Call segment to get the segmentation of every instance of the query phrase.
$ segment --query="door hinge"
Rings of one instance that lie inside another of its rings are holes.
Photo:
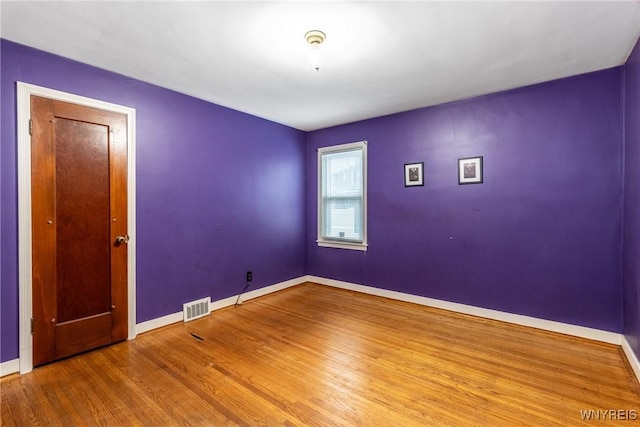
[[[34,334],[35,326],[35,322],[34,318],[31,318],[31,332],[32,336]]]
[[[33,120],[31,119],[29,119],[29,135],[32,135],[33,133]]]

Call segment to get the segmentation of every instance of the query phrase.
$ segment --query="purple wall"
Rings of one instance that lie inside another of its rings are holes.
[[[305,275],[305,225],[304,220],[305,134],[290,128],[122,76],[3,40],[1,44],[1,211],[1,269],[0,362],[18,358],[17,197],[15,93],[15,81],[21,81],[132,107],[137,109],[137,264],[137,321],[140,322],[182,310],[182,303],[209,295],[216,300],[237,294],[244,285],[245,271],[252,270],[254,274],[253,289]]]
[[[473,99],[369,120],[308,133],[307,141],[307,273],[391,290],[617,332],[622,332],[621,240],[622,222],[622,157],[621,68],[616,68]],[[368,192],[369,248],[366,252],[317,247],[315,240],[316,221],[317,147],[368,139],[369,188]],[[484,155],[484,185],[457,185],[457,158]],[[425,161],[425,187],[403,187],[403,163]]]
[[[640,163],[640,91],[640,44],[637,44],[625,66],[624,82],[625,106],[625,125],[624,129],[625,147],[624,214],[624,284],[623,288],[624,302],[624,334],[638,358],[640,358],[640,176],[637,171]]]

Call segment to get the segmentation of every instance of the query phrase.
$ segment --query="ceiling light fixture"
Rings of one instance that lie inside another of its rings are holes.
[[[322,44],[326,38],[326,36],[324,32],[317,30],[311,30],[306,33],[305,36],[306,41],[311,45],[311,50],[309,55],[309,59],[316,71],[319,71],[320,56],[319,49],[320,44]]]

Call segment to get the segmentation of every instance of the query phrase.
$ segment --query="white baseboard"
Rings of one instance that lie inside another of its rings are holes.
[[[183,311],[178,312],[167,315],[157,318],[146,321],[136,324],[136,334],[140,334],[146,332],[169,325],[175,323],[179,322],[183,320]]]
[[[628,361],[638,380],[640,383],[640,362],[634,352],[625,336],[623,334],[621,346],[626,356]]]
[[[308,276],[301,276],[301,277],[271,285],[242,294],[240,301],[246,301],[275,292],[294,286],[301,284],[307,281]],[[136,324],[136,333],[138,334],[146,332],[175,323],[183,321],[183,312],[181,311],[140,323]],[[224,299],[211,302],[210,308],[210,312],[234,305],[238,299],[238,294]]]
[[[297,278],[258,289],[243,294],[241,300],[246,301],[272,293],[298,285],[309,281],[309,276],[302,276]],[[233,302],[235,304],[235,298]]]
[[[12,360],[0,363],[0,377],[19,372],[20,367],[19,360],[21,359],[16,359]]]
[[[346,282],[314,276],[308,276],[308,281],[320,284],[388,298],[417,304],[476,316],[535,328],[599,341],[617,345],[621,345],[621,334],[569,324],[483,308],[403,293]]]

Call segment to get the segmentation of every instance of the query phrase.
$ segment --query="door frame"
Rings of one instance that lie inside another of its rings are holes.
[[[127,274],[128,314],[128,339],[134,339],[136,335],[136,217],[136,201],[135,112],[133,108],[17,81],[17,140],[18,162],[18,242],[19,284],[19,365],[21,374],[30,372],[33,368],[33,340],[31,332],[32,304],[32,246],[31,175],[31,137],[29,133],[29,120],[31,116],[31,95],[43,97],[123,114],[127,117],[128,158],[127,169],[127,209],[128,235],[132,237],[128,244]]]

